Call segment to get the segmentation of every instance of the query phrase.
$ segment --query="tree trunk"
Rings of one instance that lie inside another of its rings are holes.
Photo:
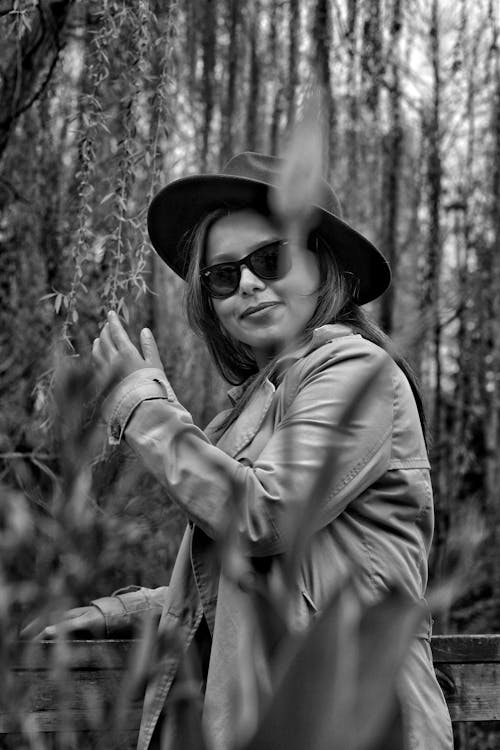
[[[384,151],[384,164],[381,213],[382,223],[380,234],[382,247],[390,264],[394,279],[397,279],[397,263],[399,203],[400,197],[400,177],[403,136],[401,122],[401,96],[399,67],[400,63],[399,54],[399,47],[401,32],[401,19],[402,13],[401,0],[394,0],[392,10],[390,49],[390,63],[391,85],[389,96],[389,108],[390,128],[384,139],[383,145]],[[394,282],[383,296],[381,302],[381,324],[384,330],[390,335],[393,329],[394,287]]]
[[[233,154],[234,149],[233,140],[233,133],[236,103],[236,85],[238,66],[238,59],[240,40],[239,27],[240,29],[240,13],[239,8],[240,4],[238,0],[227,0],[227,13],[229,21],[229,39],[227,55],[227,80],[222,109],[220,166],[222,167],[229,159]]]
[[[325,109],[325,122],[327,131],[324,143],[323,171],[325,176],[330,177],[330,169],[336,159],[335,148],[337,137],[337,114],[332,89],[330,62],[330,50],[332,46],[330,9],[327,0],[316,0],[313,30],[313,38],[315,42],[314,57],[317,74],[323,93]]]
[[[429,148],[427,168],[428,184],[429,227],[428,250],[428,275],[426,287],[426,300],[427,309],[432,310],[432,351],[435,369],[433,418],[434,438],[439,451],[441,438],[442,395],[441,378],[441,328],[439,318],[440,277],[441,267],[441,221],[440,217],[442,190],[441,142],[440,123],[441,95],[440,60],[440,33],[438,25],[438,0],[433,0],[430,34],[430,40],[433,76],[433,97],[428,132],[428,144]]]
[[[288,67],[287,103],[287,127],[289,131],[294,125],[296,120],[297,100],[297,91],[299,82],[298,69],[299,46],[300,32],[300,11],[299,0],[289,0],[289,44]]]
[[[488,560],[492,585],[493,611],[499,611],[500,607],[500,505],[498,498],[500,479],[500,456],[499,452],[500,438],[500,259],[499,255],[500,241],[500,53],[498,48],[499,36],[498,21],[492,14],[493,36],[492,52],[493,72],[492,132],[493,138],[492,173],[491,220],[493,235],[490,246],[491,260],[491,277],[490,287],[491,303],[489,321],[490,345],[491,349],[487,390],[488,397],[487,401],[488,407],[485,428],[486,470],[486,502],[488,527],[491,531]]]
[[[347,216],[353,216],[352,208],[358,185],[358,120],[359,114],[357,76],[357,34],[358,0],[348,0],[347,15],[347,27],[346,31],[348,60],[347,65],[347,122],[345,132],[347,163],[346,171],[348,176],[346,181],[344,193],[345,211]]]
[[[189,90],[194,91],[196,88],[196,65],[198,53],[198,33],[200,28],[199,7],[198,9],[199,0],[187,0],[185,12],[186,16],[185,26],[186,58],[188,73],[187,77]]]
[[[367,15],[363,28],[363,41],[361,63],[362,73],[365,80],[366,102],[375,119],[378,119],[378,115],[382,75],[384,70],[382,52],[381,9],[380,0],[371,0],[367,7]]]
[[[479,359],[473,331],[478,324],[477,320],[479,296],[475,290],[477,276],[470,273],[470,260],[475,248],[471,233],[472,225],[471,202],[473,191],[475,152],[476,89],[475,84],[475,74],[477,61],[477,42],[472,45],[470,59],[464,61],[467,79],[466,113],[467,141],[463,182],[451,207],[454,215],[454,230],[456,247],[457,293],[456,373],[454,387],[453,422],[448,471],[448,490],[453,504],[469,499],[467,495],[466,476],[470,470],[474,424],[473,414],[477,407],[478,363]],[[466,40],[470,32],[467,0],[461,0],[461,30],[460,47],[462,51],[467,49]]]
[[[422,320],[427,322],[426,328],[430,331],[430,344],[428,356],[431,375],[429,384],[433,391],[431,411],[431,424],[433,441],[431,455],[436,505],[439,511],[436,518],[435,542],[437,549],[437,564],[438,574],[442,574],[446,559],[446,541],[450,515],[449,499],[444,484],[444,449],[442,373],[440,307],[442,176],[441,149],[441,101],[440,50],[440,32],[438,20],[438,0],[433,0],[432,4],[429,33],[429,40],[432,69],[432,100],[430,112],[426,124],[427,148],[427,201],[429,221],[427,248],[427,254],[421,315]],[[444,629],[448,626],[443,615],[441,623]]]
[[[201,168],[202,172],[207,172],[211,130],[214,107],[214,84],[216,36],[216,6],[217,0],[204,0],[203,35],[203,62],[202,85],[203,118],[201,156]]]
[[[272,156],[278,154],[281,125],[281,120],[283,112],[283,75],[279,52],[279,36],[278,31],[282,18],[281,10],[278,6],[278,0],[271,0],[269,23],[269,34],[270,68],[272,85],[271,94],[271,109],[269,135],[269,152]]]
[[[250,25],[250,56],[249,79],[247,107],[246,147],[252,151],[258,150],[258,131],[260,124],[259,112],[260,94],[261,64],[259,51],[260,9],[260,0],[254,0]]]

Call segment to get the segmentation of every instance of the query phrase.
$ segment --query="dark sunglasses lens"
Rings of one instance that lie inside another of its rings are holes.
[[[252,272],[262,279],[277,279],[283,277],[290,268],[290,258],[286,250],[287,241],[277,240],[257,249],[241,261],[234,263],[219,264],[202,273],[203,282],[211,295],[222,298],[230,296],[235,293],[240,283],[241,269],[241,263],[246,264]]]
[[[275,279],[283,275],[287,271],[285,260],[283,256],[283,250],[286,243],[280,240],[264,246],[255,251],[251,254],[252,267],[256,274],[263,279]]]
[[[213,294],[219,296],[230,296],[236,289],[239,282],[239,269],[233,265],[228,264],[226,265],[220,265],[210,271],[210,273],[205,277],[209,291]]]

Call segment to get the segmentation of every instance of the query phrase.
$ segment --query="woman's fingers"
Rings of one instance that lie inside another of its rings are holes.
[[[93,343],[92,348],[92,357],[95,362],[100,365],[104,364],[104,356],[101,349],[101,342],[100,338],[96,338]]]
[[[131,341],[125,329],[122,325],[117,314],[113,311],[108,312],[108,321],[105,328],[107,328],[108,334],[113,345],[118,351],[120,351],[134,346]]]
[[[57,623],[52,623],[43,627],[41,620],[37,619],[30,623],[21,632],[21,639],[51,640],[60,637],[65,637],[81,635],[85,635],[99,638],[104,637],[106,628],[103,614],[93,605],[71,609],[61,615],[61,619]]]
[[[140,339],[142,355],[132,342],[115,312],[109,312],[107,321],[102,330],[99,337],[93,342],[92,351],[92,359],[96,367],[97,373],[104,383],[111,381],[115,382],[142,368],[151,367],[163,369],[158,349],[153,335],[149,329],[143,329]]]
[[[162,369],[163,368],[158,348],[154,337],[152,333],[148,328],[144,328],[141,332],[140,337],[141,348],[145,360],[154,367]]]
[[[118,350],[111,333],[110,326],[109,322],[107,322],[102,329],[99,336],[100,342],[100,348],[104,358],[109,361],[117,354]]]

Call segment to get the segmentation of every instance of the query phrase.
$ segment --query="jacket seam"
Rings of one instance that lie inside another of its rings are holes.
[[[391,432],[392,426],[392,421],[390,426],[384,433],[381,439],[373,445],[372,449],[370,450],[362,456],[355,466],[351,469],[333,489],[327,498],[330,500],[339,492],[343,489],[358,475],[360,471],[375,454],[386,441],[388,436]]]
[[[375,582],[375,570],[372,557],[370,544],[366,533],[366,529],[361,528],[361,541],[362,549],[364,550],[367,562],[367,577],[371,590],[375,595],[378,593],[377,586]],[[394,428],[395,402],[395,388],[394,377],[391,378],[392,396],[391,424],[383,438],[370,454],[366,458],[364,465],[384,443],[389,435],[393,436]],[[391,440],[391,454],[392,452],[392,438]],[[388,463],[390,465],[390,459]]]

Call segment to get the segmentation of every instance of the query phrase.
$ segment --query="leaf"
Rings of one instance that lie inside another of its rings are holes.
[[[108,201],[113,197],[115,196],[115,191],[111,191],[105,196],[101,199],[100,204],[101,205],[102,205]]]
[[[26,12],[20,12],[20,17],[22,24],[27,31],[31,33],[32,27],[31,20]]]
[[[63,296],[62,293],[58,293],[55,300],[54,307],[55,313],[58,314],[60,310]]]
[[[274,750],[279,747],[293,750],[403,750],[404,741],[399,704],[396,693],[396,680],[421,614],[421,608],[405,594],[397,590],[390,591],[380,603],[360,611],[358,596],[351,584],[335,594],[302,640],[287,642],[275,693],[255,735],[244,750]]]
[[[359,671],[354,710],[356,737],[356,750],[373,750],[379,747],[385,750],[400,750],[405,746],[401,730],[399,734],[392,732],[392,744],[380,744],[381,738],[391,736],[391,723],[398,715],[398,701],[396,693],[396,681],[412,640],[424,612],[421,606],[400,590],[394,589],[380,602],[365,610],[360,621],[359,640]]]
[[[296,750],[353,750],[352,731],[349,720],[354,699],[354,693],[357,670],[356,638],[355,634],[359,609],[352,590],[345,588],[335,594],[320,616],[315,621],[305,637],[299,640],[289,641],[285,651],[278,684],[267,711],[257,731],[244,750],[274,750],[281,748]]]
[[[323,130],[321,122],[321,99],[319,90],[314,90],[304,104],[302,118],[296,126],[285,154],[283,166],[277,187],[270,194],[269,199],[272,211],[288,230],[289,235],[305,238],[314,222],[315,211],[314,206],[320,203],[322,188]]]

